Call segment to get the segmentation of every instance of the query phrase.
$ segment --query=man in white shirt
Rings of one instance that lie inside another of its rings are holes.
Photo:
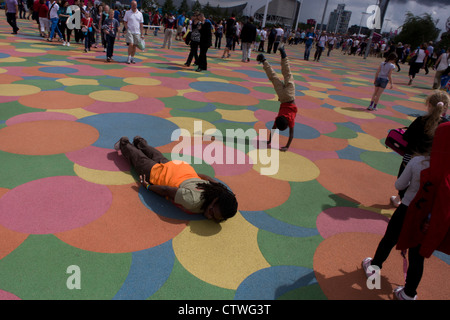
[[[62,38],[63,40],[63,36],[58,26],[59,19],[59,15],[58,13],[59,7],[58,3],[54,0],[49,6],[49,11],[48,15],[50,20],[51,25],[51,29],[50,36],[47,40],[51,42],[55,33],[56,30],[61,40]]]
[[[132,1],[130,10],[126,11],[125,15],[123,19],[126,32],[126,42],[128,46],[128,57],[127,64],[135,63],[134,57],[138,43],[144,38],[143,27],[143,16],[141,12],[137,10],[137,1]]]

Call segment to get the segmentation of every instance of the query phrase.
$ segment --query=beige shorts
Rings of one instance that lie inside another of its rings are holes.
[[[126,35],[126,43],[130,45],[130,44],[133,45],[137,46],[140,40],[141,35],[138,32],[138,34],[127,32]]]

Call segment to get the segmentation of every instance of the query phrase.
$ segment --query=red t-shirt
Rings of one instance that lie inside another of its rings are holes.
[[[49,12],[48,6],[44,3],[39,6],[39,17],[42,18],[48,18],[48,10]]]
[[[82,21],[82,25],[88,27],[86,28],[92,27],[92,25],[93,19],[91,18],[83,18]]]
[[[288,124],[289,128],[294,128],[295,126],[295,120],[297,112],[297,108],[295,104],[291,103],[287,102],[289,103],[283,103],[280,105],[280,109],[278,115],[279,116],[283,116],[288,120]]]

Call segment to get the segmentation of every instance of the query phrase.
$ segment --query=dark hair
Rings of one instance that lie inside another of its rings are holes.
[[[288,126],[288,121],[286,117],[282,116],[278,116],[277,118],[276,116],[275,123],[276,127],[281,131],[284,131]]]
[[[201,197],[204,201],[201,209],[204,210],[217,198],[217,204],[220,210],[222,216],[224,220],[232,217],[236,214],[238,205],[236,198],[234,193],[229,190],[226,186],[221,183],[218,183],[210,181],[209,183],[198,183],[197,186],[198,188],[203,190]]]
[[[393,53],[390,53],[387,57],[385,62],[392,61],[392,60],[396,60],[398,57],[398,56],[395,52],[391,52]]]

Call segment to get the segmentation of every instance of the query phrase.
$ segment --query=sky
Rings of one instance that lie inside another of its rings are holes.
[[[439,19],[437,27],[443,31],[446,31],[446,22],[450,15],[450,0],[391,0],[386,12],[382,32],[390,31],[394,31],[402,25],[405,19],[405,14],[409,11],[416,15],[420,16],[425,13],[430,13],[434,20]],[[329,13],[337,8],[337,4],[345,4],[345,10],[352,11],[350,25],[360,25],[361,21],[364,27],[369,16],[361,13],[365,11],[369,6],[377,3],[377,0],[328,0],[328,4],[325,16],[324,23],[328,23]],[[314,18],[319,24],[322,20],[322,16],[324,11],[326,0],[303,0],[303,6],[300,13],[300,22],[305,22],[309,18]]]

